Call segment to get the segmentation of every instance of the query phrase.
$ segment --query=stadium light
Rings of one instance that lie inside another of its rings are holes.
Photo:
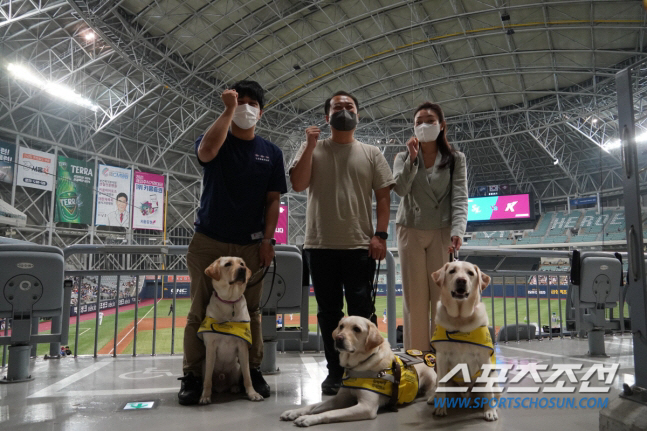
[[[35,73],[23,66],[10,63],[7,67],[9,71],[13,74],[15,78],[35,86],[45,91],[53,96],[89,109],[93,111],[96,111],[100,108],[90,100],[84,97],[70,88],[63,85],[47,81],[41,78]]]
[[[621,147],[621,143],[620,139],[615,139],[606,143],[601,146],[605,151],[610,152],[610,150],[618,149]],[[647,142],[647,132],[646,132],[639,135],[635,137],[636,143],[643,143]]]
[[[559,164],[559,159],[554,159],[553,165],[554,164],[555,165]]]
[[[95,34],[94,32],[90,30],[91,31],[87,31],[84,36],[87,41],[93,41],[95,38]]]

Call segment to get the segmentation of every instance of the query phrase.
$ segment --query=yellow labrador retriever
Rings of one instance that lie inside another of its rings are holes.
[[[428,404],[435,404],[434,398],[445,398],[445,393],[438,390],[449,385],[468,386],[470,390],[475,386],[474,381],[479,376],[483,364],[495,363],[494,348],[488,328],[488,318],[485,306],[481,301],[481,291],[487,287],[491,278],[480,271],[478,267],[468,262],[456,261],[446,264],[439,270],[431,274],[432,278],[441,289],[435,321],[436,327],[431,343],[435,350],[438,379],[437,392],[429,397]],[[441,383],[442,379],[459,364],[466,364],[469,371],[467,382],[462,373],[458,373],[456,377],[445,383]],[[489,403],[485,405],[484,418],[490,422],[498,419],[496,408],[489,407]],[[438,416],[447,416],[447,409],[443,399],[435,408],[434,414]],[[479,396],[484,398],[499,397],[500,393],[480,392]],[[490,377],[494,377],[497,371],[492,371]]]
[[[363,420],[376,418],[378,409],[388,405],[392,399],[404,402],[411,402],[416,395],[426,393],[435,385],[436,375],[434,369],[423,363],[413,365],[414,371],[410,368],[402,373],[401,384],[397,387],[401,393],[393,392],[393,382],[387,380],[394,375],[389,374],[396,358],[388,342],[383,338],[375,325],[366,318],[355,316],[350,316],[342,319],[333,333],[336,348],[340,353],[340,363],[345,369],[344,381],[337,395],[323,402],[297,409],[285,411],[279,418],[285,421],[294,421],[297,426],[308,426],[324,423]]]
[[[240,391],[239,383],[241,374],[248,399],[261,402],[264,398],[253,389],[249,367],[249,347],[251,343],[250,319],[244,295],[247,283],[251,275],[251,270],[247,268],[243,259],[236,257],[221,257],[212,263],[204,272],[210,277],[214,291],[206,311],[206,316],[198,332],[198,336],[203,339],[206,349],[206,357],[204,373],[203,392],[200,399],[200,404],[209,404],[213,390],[219,393],[228,390],[234,394]]]

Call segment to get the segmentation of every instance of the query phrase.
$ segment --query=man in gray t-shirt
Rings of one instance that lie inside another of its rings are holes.
[[[319,141],[320,129],[313,125],[306,129],[307,140],[301,147],[290,168],[290,177],[293,189],[297,192],[308,188],[308,201],[306,222],[305,255],[308,262],[318,308],[318,321],[321,328],[329,375],[322,384],[323,394],[335,394],[339,389],[343,372],[335,346],[332,334],[343,314],[343,299],[345,294],[349,315],[369,317],[372,311],[371,292],[376,260],[384,259],[386,252],[387,229],[390,212],[390,190],[395,183],[388,163],[378,148],[355,140],[354,133],[357,125],[359,104],[356,98],[347,92],[339,91],[325,102],[326,121],[330,123],[332,136]],[[376,197],[377,225],[373,231],[372,214],[372,201],[373,191]]]

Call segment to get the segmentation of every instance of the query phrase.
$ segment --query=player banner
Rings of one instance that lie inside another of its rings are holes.
[[[55,221],[79,224],[91,224],[92,220],[92,194],[95,174],[94,169],[94,164],[61,156],[58,157],[56,192],[56,202],[57,208],[55,216]]]
[[[13,183],[14,171],[14,164],[16,163],[15,146],[16,145],[1,141],[0,142],[0,182],[3,182],[11,184]]]
[[[20,186],[52,191],[55,179],[54,175],[55,171],[55,164],[54,155],[37,150],[20,147],[18,160],[17,179],[17,185]]]
[[[135,171],[134,182],[133,203],[132,216],[133,222],[132,227],[142,229],[163,230],[164,214],[164,192],[165,176],[138,171]]]
[[[280,204],[280,211],[276,229],[274,237],[277,244],[288,244],[288,206],[284,204]]]
[[[130,227],[130,214],[132,182],[132,171],[129,169],[110,166],[101,164],[98,170],[96,215],[95,222],[97,226],[102,225],[107,226]]]

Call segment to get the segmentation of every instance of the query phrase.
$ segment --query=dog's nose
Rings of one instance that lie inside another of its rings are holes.
[[[344,343],[345,339],[343,335],[340,334],[335,337],[335,344],[337,348],[343,349],[344,347]]]
[[[463,278],[459,278],[455,280],[456,286],[456,291],[460,293],[462,293],[466,291],[466,288],[467,280]]]
[[[236,280],[245,281],[246,279],[246,269],[242,267],[238,269],[236,273]]]

